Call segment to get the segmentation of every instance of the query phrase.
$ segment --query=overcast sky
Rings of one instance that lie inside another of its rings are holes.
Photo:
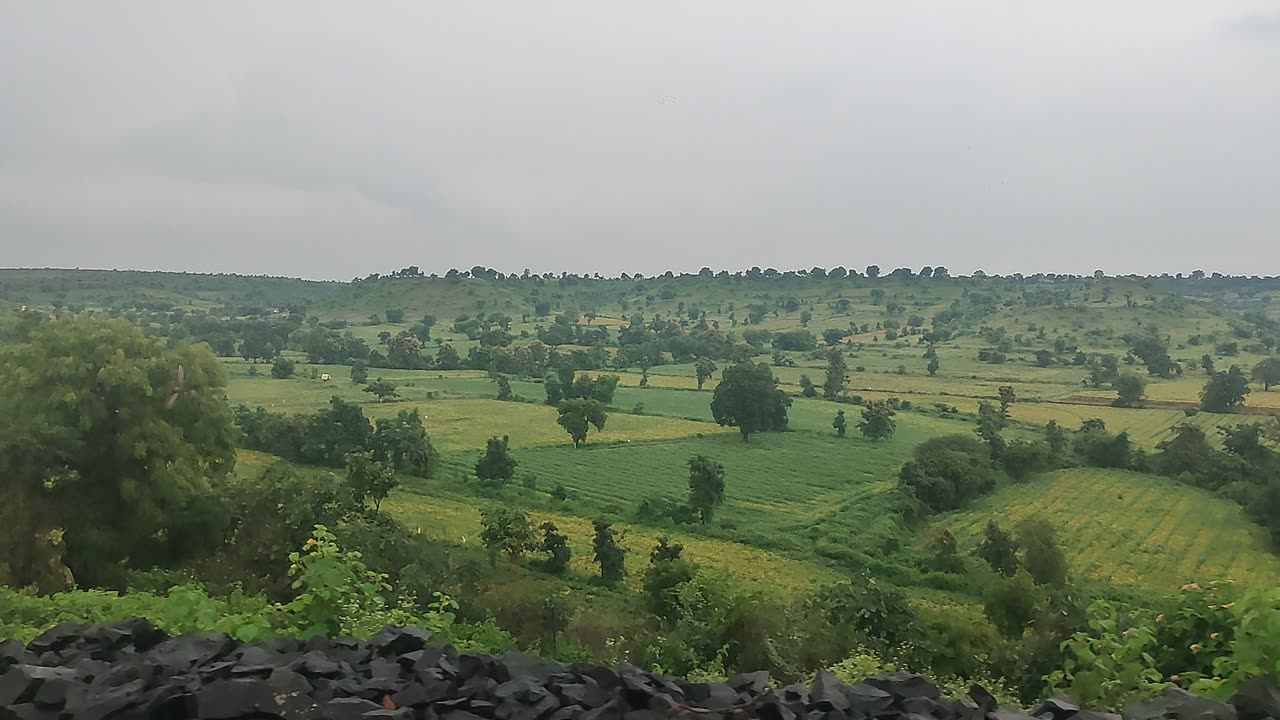
[[[0,1],[0,266],[111,267],[278,274],[340,279],[417,264],[429,272],[480,264],[504,270],[623,272],[760,267],[945,265],[955,272],[1187,272],[1196,268],[1246,274],[1280,274],[1280,0],[880,1],[408,2]]]

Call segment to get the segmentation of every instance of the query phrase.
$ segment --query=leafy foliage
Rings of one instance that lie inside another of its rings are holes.
[[[784,431],[787,426],[787,409],[791,404],[791,399],[777,387],[778,382],[767,364],[742,363],[731,366],[723,372],[721,381],[715,389],[711,406],[713,417],[722,426],[737,427],[745,442],[752,433],[764,431]]]
[[[598,400],[590,398],[573,398],[561,402],[557,407],[558,417],[557,421],[571,437],[574,447],[580,447],[586,440],[590,427],[594,426],[598,431],[603,429],[608,417],[605,409],[605,405]]]
[[[64,562],[80,585],[110,585],[127,563],[173,563],[209,547],[189,538],[205,529],[210,508],[211,481],[221,480],[234,466],[234,432],[223,392],[226,371],[204,346],[181,346],[171,349],[127,321],[94,314],[56,317],[31,328],[26,342],[0,349],[0,492],[6,500],[0,508],[0,534],[10,575],[20,586],[34,581],[49,556],[39,540],[60,529]]]

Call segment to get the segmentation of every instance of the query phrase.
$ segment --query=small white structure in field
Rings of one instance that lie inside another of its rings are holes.
[[[320,380],[323,382],[327,382],[331,379],[329,374],[328,373],[324,373],[320,375]]]

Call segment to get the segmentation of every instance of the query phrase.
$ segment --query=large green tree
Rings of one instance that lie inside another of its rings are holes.
[[[0,539],[9,582],[22,585],[32,581],[42,562],[47,566],[48,539],[60,531],[65,563],[81,586],[117,581],[125,566],[173,561],[203,545],[192,535],[210,515],[207,500],[212,483],[221,482],[235,466],[235,434],[224,392],[226,371],[205,345],[170,347],[125,320],[89,313],[46,320],[31,330],[26,342],[0,350],[0,506]]]
[[[1255,381],[1263,383],[1264,391],[1269,391],[1273,385],[1280,385],[1280,358],[1274,357],[1270,357],[1261,361],[1252,369],[1251,378]]]
[[[558,417],[557,421],[571,437],[575,448],[580,447],[585,441],[591,425],[595,427],[598,431],[602,430],[607,420],[607,415],[604,404],[597,400],[589,398],[573,398],[561,402],[557,407]]]
[[[722,464],[702,455],[694,455],[688,460],[689,472],[689,505],[697,511],[702,524],[709,524],[716,508],[723,502],[725,490],[725,470]]]
[[[379,510],[381,503],[399,483],[392,468],[374,459],[373,453],[368,452],[354,452],[346,457],[347,469],[346,481],[353,500],[357,506],[363,507],[366,501],[372,501],[375,511]]]
[[[864,436],[874,441],[891,438],[896,429],[896,423],[893,419],[895,412],[886,400],[868,402],[861,412],[862,418],[857,424]]]
[[[496,487],[500,487],[509,482],[518,463],[509,453],[509,436],[499,438],[495,436],[488,439],[485,451],[476,463],[474,470],[475,474],[482,484]]]
[[[695,363],[695,370],[698,390],[701,391],[705,383],[718,369],[716,365],[710,358],[704,357],[699,357]]]
[[[1243,403],[1250,391],[1247,380],[1239,367],[1232,364],[1229,370],[1216,372],[1211,377],[1204,387],[1201,393],[1201,408],[1207,412],[1222,413],[1232,412]]]
[[[1147,383],[1146,379],[1139,375],[1127,372],[1118,374],[1112,382],[1112,386],[1116,390],[1118,398],[1112,403],[1119,407],[1132,407],[1138,405],[1145,395]]]
[[[825,377],[823,385],[823,398],[832,399],[838,396],[844,389],[848,374],[848,367],[843,354],[838,348],[831,348],[827,354],[827,364]]]
[[[787,409],[791,404],[791,398],[778,388],[778,383],[767,363],[747,363],[735,364],[726,369],[714,391],[711,408],[714,419],[722,426],[737,427],[745,442],[752,433],[764,431],[784,431],[787,426]]]

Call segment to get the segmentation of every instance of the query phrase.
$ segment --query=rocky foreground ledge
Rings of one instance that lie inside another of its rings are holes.
[[[63,622],[24,646],[16,640],[0,644],[0,720],[19,718],[26,720],[137,718],[265,718],[353,720],[363,718],[468,720],[750,720],[1113,720],[1119,716],[1089,712],[1063,700],[1048,700],[1030,712],[998,708],[989,693],[975,686],[967,699],[945,699],[925,676],[902,673],[875,675],[851,687],[820,671],[811,684],[772,688],[768,672],[741,674],[724,683],[694,683],[644,672],[625,663],[615,668],[579,663],[561,664],[517,652],[497,657],[431,645],[427,630],[388,626],[367,642],[343,639],[277,640],[246,646],[217,633],[170,637],[144,619],[89,626]],[[1261,683],[1251,685],[1225,705],[1175,690],[1125,711],[1125,718],[1193,720],[1280,720],[1280,693]]]

